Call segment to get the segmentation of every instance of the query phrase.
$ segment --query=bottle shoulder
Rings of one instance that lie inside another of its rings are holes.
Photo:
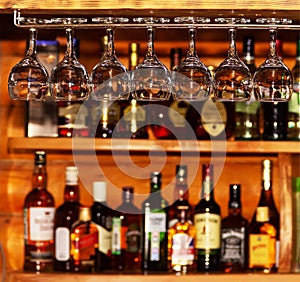
[[[212,199],[211,199],[208,201],[204,199],[201,199],[197,205],[195,207],[195,214],[202,213],[207,213],[220,214],[220,208],[219,204]]]
[[[236,215],[229,215],[226,217],[222,219],[222,228],[231,227],[238,227],[236,228],[243,227],[248,227],[249,223],[247,219],[246,219],[240,214]]]
[[[26,196],[24,202],[24,206],[26,207],[35,206],[39,206],[54,207],[55,201],[54,203],[54,198],[50,192],[46,189],[45,188],[43,189],[33,188]]]
[[[122,204],[116,208],[116,211],[122,213],[135,214],[139,214],[141,213],[140,209],[133,204],[131,203],[124,203]]]

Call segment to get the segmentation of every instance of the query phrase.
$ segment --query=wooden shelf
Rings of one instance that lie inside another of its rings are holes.
[[[294,141],[211,141],[173,140],[143,140],[111,139],[89,138],[39,138],[13,137],[8,139],[8,151],[11,153],[31,153],[37,149],[45,150],[49,153],[59,152],[57,153],[69,152],[73,150],[78,151],[96,151],[105,152],[118,151],[145,152],[149,151],[156,152],[163,151],[172,153],[189,152],[202,152],[206,153],[215,152],[221,152],[243,154],[267,154],[290,153],[300,153],[300,142]]]
[[[103,274],[95,275],[71,274],[33,274],[18,272],[12,272],[7,275],[6,282],[26,282],[46,281],[48,282],[61,281],[94,282],[98,281],[113,282],[139,282],[142,280],[145,282],[149,282],[154,280],[162,282],[171,282],[175,281],[186,282],[197,282],[202,280],[202,279],[208,282],[223,282],[224,280],[234,282],[238,282],[242,281],[247,282],[266,282],[270,281],[275,282],[280,282],[284,281],[293,282],[299,282],[300,274],[227,274],[223,275],[213,274],[208,275],[202,274],[180,276],[155,274],[156,275],[122,275],[107,275]]]

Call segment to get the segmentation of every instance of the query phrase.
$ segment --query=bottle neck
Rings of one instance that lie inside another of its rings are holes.
[[[187,180],[184,178],[177,178],[176,181],[174,193],[174,201],[178,201],[176,200],[183,201],[188,201],[188,189]]]
[[[260,196],[259,206],[270,206],[268,207],[275,205],[274,202],[272,190],[272,165],[270,161],[266,160],[263,164],[263,168],[262,185],[261,198]]]
[[[209,177],[207,177],[204,181],[202,185],[202,187],[201,198],[205,200],[206,201],[213,201],[214,199],[213,187],[213,183]]]
[[[183,224],[187,221],[188,215],[188,210],[184,208],[182,209],[180,209],[179,212],[179,220],[181,224]]]
[[[71,184],[73,185],[66,184],[64,192],[64,201],[67,202],[79,202],[79,188],[78,184]]]
[[[47,177],[46,166],[42,164],[35,164],[33,173],[32,184],[33,188],[44,189],[48,188],[47,187]]]
[[[240,215],[241,213],[241,208],[240,191],[240,185],[238,184],[233,184],[235,185],[230,185],[230,198],[228,207],[229,215]]]

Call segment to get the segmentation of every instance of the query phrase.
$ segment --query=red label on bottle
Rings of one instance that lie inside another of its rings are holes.
[[[75,239],[74,243],[76,249],[81,249],[88,248],[88,247],[96,245],[98,241],[98,233],[91,233],[93,234],[88,234],[80,237],[78,241],[76,240]]]

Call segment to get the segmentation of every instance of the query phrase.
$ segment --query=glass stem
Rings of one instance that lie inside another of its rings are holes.
[[[236,28],[229,28],[229,47],[228,56],[231,57],[235,57],[237,56],[236,51]]]
[[[67,42],[67,47],[66,54],[69,58],[73,56],[74,55],[73,40],[73,30],[71,28],[67,28],[66,30]]]
[[[277,56],[276,43],[277,33],[277,29],[273,29],[273,28],[269,30],[270,38],[270,42],[269,57],[271,58],[275,58]]]
[[[114,30],[112,28],[108,28],[107,31],[108,38],[107,47],[107,53],[110,57],[114,55]]]
[[[154,31],[153,27],[148,27],[147,30],[148,35],[147,50],[147,56],[149,57],[153,57],[155,55],[154,50]]]
[[[196,29],[193,27],[189,29],[189,49],[187,53],[187,56],[192,57],[196,57]]]
[[[31,56],[36,54],[36,46],[37,34],[37,30],[34,28],[30,28],[29,33],[29,44],[27,52],[28,57],[29,56]]]

